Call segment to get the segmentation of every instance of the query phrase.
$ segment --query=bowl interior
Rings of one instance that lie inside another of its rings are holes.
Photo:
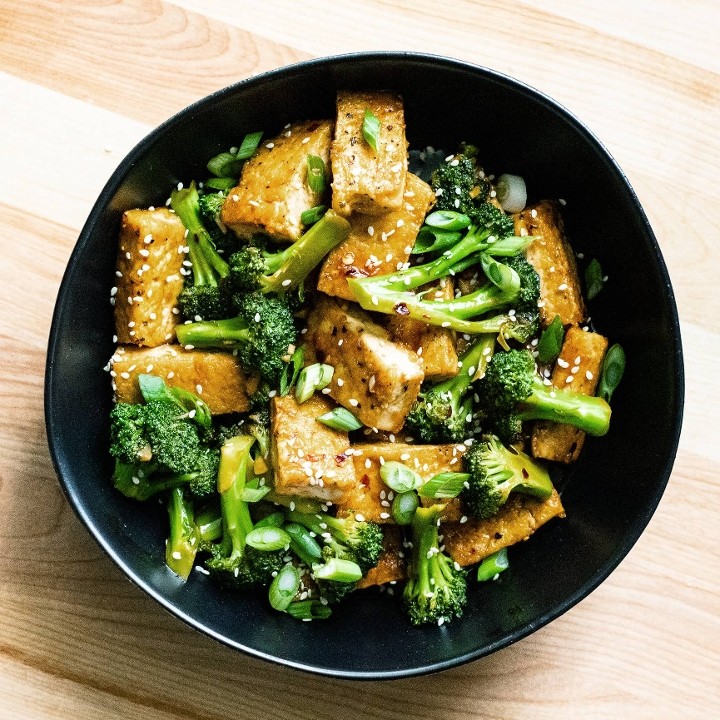
[[[442,669],[489,653],[526,635],[561,614],[598,585],[626,554],[651,517],[668,479],[677,446],[683,403],[683,368],[677,314],[667,272],[650,227],[625,177],[595,138],[567,112],[537,92],[490,71],[437,57],[400,54],[374,54],[325,59],[277,71],[235,85],[188,108],[154,131],[120,164],[93,209],[70,261],[59,293],[49,346],[46,382],[46,419],[51,452],[66,493],[89,530],[129,577],[176,615],[219,640],[260,657],[317,672],[357,678],[397,677]],[[598,258],[610,281],[590,305],[594,327],[625,347],[628,360],[625,378],[614,398],[612,431],[603,439],[588,439],[580,461],[561,478],[567,518],[551,522],[529,541],[510,549],[511,568],[499,581],[472,588],[467,617],[440,628],[411,628],[400,611],[397,597],[373,590],[355,594],[327,622],[301,623],[268,610],[261,598],[226,595],[198,572],[184,585],[163,565],[165,510],[153,503],[137,504],[122,497],[111,487],[107,414],[112,403],[108,374],[102,370],[113,351],[113,319],[108,294],[113,283],[118,222],[123,209],[163,204],[175,183],[203,177],[207,158],[238,143],[244,133],[260,129],[270,136],[291,120],[332,116],[337,88],[387,88],[403,94],[410,147],[434,146],[451,151],[464,139],[478,145],[480,160],[489,172],[521,174],[527,181],[530,198],[563,197],[568,234],[576,251]]]

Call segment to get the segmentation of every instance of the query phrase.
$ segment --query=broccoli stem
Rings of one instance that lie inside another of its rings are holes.
[[[195,185],[193,182],[189,188],[174,191],[171,195],[171,206],[188,231],[188,235],[196,239],[197,245],[195,249],[189,236],[188,238],[191,256],[194,249],[196,256],[202,255],[201,265],[202,267],[201,274],[211,273],[210,266],[220,278],[225,278],[230,272],[227,264],[216,251],[212,238],[204,226],[200,215],[199,196]],[[194,268],[195,260],[191,259]]]
[[[417,594],[421,595],[432,594],[436,588],[443,582],[443,576],[438,566],[438,554],[439,540],[438,522],[440,515],[438,504],[428,508],[418,507],[411,524],[413,540],[413,563],[417,570]]]
[[[262,292],[284,292],[299,286],[330,251],[346,239],[351,231],[349,222],[329,209],[326,214],[295,242],[282,252],[266,258],[268,273],[260,278]]]
[[[178,487],[170,492],[167,505],[170,524],[170,530],[166,550],[166,564],[172,571],[184,580],[188,578],[194,564],[198,546],[198,540],[194,523],[194,511],[192,503],[185,496],[183,489]]]
[[[609,428],[611,413],[610,407],[604,399],[594,396],[590,396],[545,385],[537,376],[532,379],[532,390],[530,395],[522,401],[518,413],[521,420],[547,420],[571,425],[594,436],[601,436],[607,433]]]
[[[254,528],[247,503],[242,498],[251,459],[250,451],[255,441],[253,437],[240,435],[225,442],[222,447],[218,478],[218,490],[220,494],[220,504],[223,523],[223,543],[228,551],[228,556],[232,560],[240,557],[244,554],[247,534]]]
[[[250,333],[247,322],[241,317],[220,320],[204,321],[178,325],[176,329],[176,335],[180,345],[191,345],[195,347],[220,347],[224,345],[230,347],[244,344],[250,340]]]

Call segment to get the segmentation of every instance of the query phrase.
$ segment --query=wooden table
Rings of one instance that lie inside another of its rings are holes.
[[[0,403],[0,719],[16,719],[325,718],[717,718],[720,695],[720,494],[717,489],[720,420],[720,299],[716,288],[719,257],[716,217],[720,166],[720,11],[715,0],[496,1],[380,0],[351,1],[135,0],[0,0],[0,149],[0,236],[2,245]],[[658,236],[677,294],[686,356],[687,400],[682,442],[668,489],[646,532],[611,578],[578,606],[531,637],[486,659],[429,678],[359,684],[318,678],[241,656],[188,629],[127,581],[95,543],[66,503],[48,457],[41,399],[46,341],[57,287],[80,228],[104,182],[125,153],[153,127],[198,97],[255,73],[314,56],[364,49],[410,49],[452,55],[508,73],[556,98],[590,126],[627,172]]]

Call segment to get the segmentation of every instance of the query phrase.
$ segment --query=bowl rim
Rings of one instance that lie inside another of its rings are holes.
[[[389,680],[423,675],[449,669],[489,655],[522,639],[564,614],[592,592],[613,572],[634,546],[656,510],[668,483],[678,448],[683,417],[685,386],[682,344],[677,306],[668,271],[656,238],[644,211],[627,177],[609,151],[587,126],[564,106],[541,91],[515,78],[485,66],[447,56],[413,51],[363,51],[324,56],[283,66],[251,76],[208,94],[175,113],[144,136],[122,159],[110,176],[93,205],[68,260],[57,294],[49,335],[45,369],[44,396],[45,427],[51,459],[62,489],[74,511],[98,544],[127,578],[157,602],[168,612],[196,630],[226,646],[263,660],[317,675],[358,680]],[[65,479],[73,472],[54,440],[58,421],[53,414],[53,394],[56,383],[54,363],[58,350],[58,329],[68,301],[68,286],[74,268],[104,210],[132,168],[155,141],[199,109],[228,97],[245,88],[314,68],[352,63],[357,61],[386,63],[409,61],[480,74],[490,81],[507,86],[519,93],[531,96],[548,110],[560,116],[594,149],[612,174],[617,177],[631,201],[636,215],[642,222],[650,250],[654,255],[667,298],[671,328],[675,343],[671,353],[678,371],[676,381],[677,409],[663,474],[646,500],[644,513],[637,518],[624,540],[606,562],[574,592],[537,619],[491,643],[451,659],[388,671],[361,671],[339,670],[284,658],[255,649],[211,629],[184,612],[129,567],[99,531],[74,486]]]

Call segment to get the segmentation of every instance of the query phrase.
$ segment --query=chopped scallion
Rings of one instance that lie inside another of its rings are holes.
[[[403,463],[395,461],[387,461],[380,467],[380,477],[387,486],[397,493],[405,493],[420,488],[423,484],[423,479],[419,474]]]
[[[438,499],[453,498],[458,496],[461,492],[468,477],[468,473],[452,472],[445,472],[436,475],[426,482],[418,491],[419,496]]]
[[[237,183],[237,177],[211,177],[205,181],[205,187],[215,190],[224,191],[232,189]]]
[[[304,346],[299,346],[293,352],[287,365],[286,365],[280,378],[279,388],[281,396],[285,396],[295,384],[302,369],[304,361]]]
[[[315,155],[309,154],[307,157],[307,182],[308,186],[313,193],[320,194],[324,192],[326,186],[325,165],[323,159]]]
[[[380,130],[380,122],[376,115],[369,109],[365,109],[362,127],[363,136],[368,145],[377,153],[377,146]]]
[[[592,300],[603,289],[604,283],[604,279],[601,266],[597,259],[592,259],[585,270],[586,295],[588,300]]]
[[[302,368],[298,376],[295,391],[295,396],[298,403],[301,404],[309,399],[316,391],[324,389],[331,382],[334,372],[334,368],[326,364],[315,363]]]
[[[606,354],[604,359],[596,394],[609,403],[614,392],[618,386],[624,373],[626,362],[626,357],[622,346],[618,344],[614,344],[609,349]]]
[[[430,227],[450,231],[457,231],[462,230],[470,226],[471,222],[470,217],[462,213],[450,210],[439,210],[430,213],[425,220],[425,224]]]
[[[286,612],[296,619],[304,620],[327,619],[332,615],[332,609],[328,606],[321,603],[319,600],[305,600],[292,602],[286,607]]]
[[[525,181],[522,177],[516,175],[506,174],[502,174],[498,179],[496,186],[496,198],[500,203],[503,210],[510,213],[515,213],[523,210],[527,201],[527,193]]]
[[[419,505],[419,498],[415,490],[396,494],[393,499],[391,508],[393,518],[398,525],[407,525],[411,524]]]
[[[290,536],[281,528],[273,526],[260,526],[255,528],[246,535],[246,543],[257,550],[270,552],[290,547]]]
[[[327,206],[323,205],[318,205],[301,212],[301,223],[306,226],[312,225],[320,220],[327,211]]]
[[[478,567],[477,576],[477,580],[481,582],[495,579],[498,575],[509,567],[507,548],[503,548],[487,557],[482,561]]]
[[[258,147],[263,134],[260,130],[257,132],[249,133],[245,135],[235,156],[239,160],[246,160],[253,156]]]
[[[330,559],[325,563],[321,565],[314,565],[312,568],[313,575],[316,579],[337,582],[356,582],[362,578],[362,571],[358,564],[349,560],[335,557]]]
[[[316,420],[336,430],[348,432],[362,428],[363,424],[349,411],[346,408],[338,407],[316,418]]]
[[[297,568],[291,564],[286,564],[278,573],[272,581],[269,588],[269,601],[271,606],[276,610],[281,611],[285,611],[297,595],[300,587],[301,577]]]
[[[555,315],[554,319],[542,333],[537,345],[538,357],[539,362],[545,364],[549,363],[557,357],[561,350],[564,338],[564,327],[561,319],[559,315]]]

